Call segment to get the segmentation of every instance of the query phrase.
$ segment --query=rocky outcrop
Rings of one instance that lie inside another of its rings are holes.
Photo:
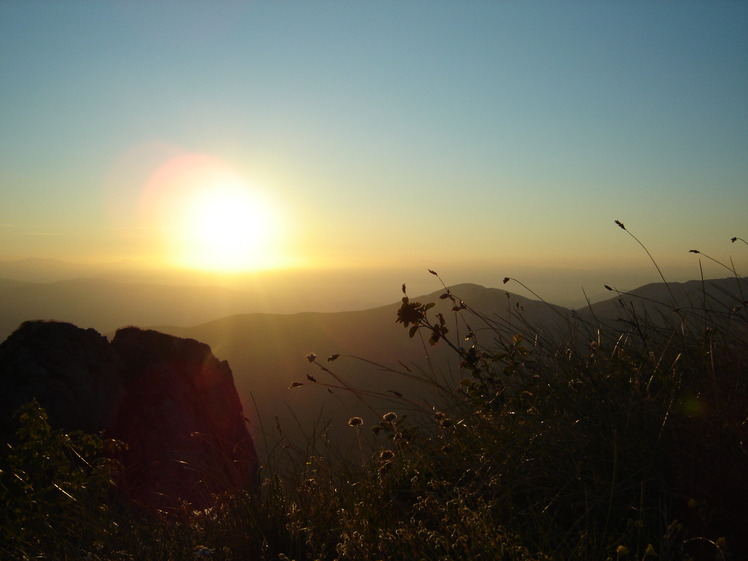
[[[129,448],[122,459],[128,468],[123,484],[126,494],[137,502],[148,505],[161,503],[163,497],[187,498],[193,505],[206,506],[213,502],[213,494],[245,488],[252,483],[257,467],[256,452],[245,424],[242,408],[228,363],[217,359],[206,344],[190,339],[182,339],[154,331],[127,328],[117,331],[111,345],[115,353],[124,363],[126,393],[109,432],[112,437],[128,442]]]
[[[37,399],[46,410],[51,424],[56,427],[98,432],[110,425],[123,394],[123,364],[112,350],[107,339],[92,329],[82,329],[67,323],[34,321],[25,323],[0,345],[0,437],[7,440],[14,432],[12,415],[19,407],[33,398]]]
[[[12,424],[12,412],[34,397],[47,410],[51,425],[62,428],[104,432],[105,436],[127,442],[127,449],[121,457],[124,469],[118,486],[126,498],[149,509],[168,510],[178,508],[185,500],[198,509],[214,504],[216,496],[251,487],[256,480],[257,458],[228,363],[217,359],[205,343],[132,327],[119,330],[111,342],[95,331],[57,322],[26,322],[0,346],[0,433],[7,438]]]

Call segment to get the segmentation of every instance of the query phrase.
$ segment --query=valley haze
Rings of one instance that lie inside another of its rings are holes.
[[[383,268],[328,268],[226,275],[150,267],[134,262],[84,264],[53,259],[28,259],[0,261],[0,336],[5,337],[23,321],[34,319],[52,319],[71,322],[107,333],[125,325],[168,325],[188,327],[223,317],[243,313],[290,314],[300,312],[335,312],[361,310],[391,303],[399,299],[401,284],[407,284],[410,294],[427,294],[442,286],[428,271],[428,266],[394,266]],[[567,269],[520,266],[458,266],[436,269],[446,284],[472,283],[488,287],[501,287],[520,295],[534,299],[539,298],[570,309],[579,309],[610,296],[605,284],[623,292],[660,279],[653,268]],[[691,266],[666,272],[668,280],[677,282],[696,278],[700,267],[694,255]],[[725,277],[726,270],[707,261],[701,264],[706,278]],[[503,287],[504,277],[512,277],[526,286],[515,282]]]

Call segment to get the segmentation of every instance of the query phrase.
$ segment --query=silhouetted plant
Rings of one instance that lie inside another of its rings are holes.
[[[698,554],[714,560],[746,549],[741,540],[747,496],[738,474],[746,472],[744,405],[748,402],[746,316],[740,306],[724,311],[710,306],[681,308],[663,273],[646,247],[617,220],[617,224],[642,245],[668,289],[669,303],[650,302],[673,312],[655,319],[623,305],[619,324],[583,320],[578,314],[567,321],[569,339],[556,337],[524,322],[519,309],[512,332],[503,320],[481,314],[446,287],[440,299],[450,301],[457,320],[449,326],[443,313],[432,314],[436,303],[410,300],[405,287],[396,319],[412,338],[420,334],[430,345],[445,344],[455,352],[462,375],[457,388],[443,388],[441,403],[434,403],[436,425],[408,425],[404,418],[383,418],[372,430],[392,442],[373,456],[370,480],[358,480],[356,490],[365,494],[337,544],[354,558],[385,556],[399,547],[417,557],[466,558],[478,550],[460,549],[465,540],[481,544],[483,557],[500,559],[557,556],[564,559],[623,558],[679,559]],[[388,504],[388,516],[363,515],[362,506]],[[715,460],[725,468],[718,477],[710,476],[705,467]],[[494,531],[490,541],[481,534],[488,528],[511,528],[511,532]],[[428,410],[427,404],[416,403],[417,413]]]
[[[33,400],[19,410],[16,417],[18,422],[17,443],[9,444],[0,454],[0,501],[3,505],[0,515],[0,541],[19,558],[33,558],[40,552],[56,552],[61,556],[81,554],[82,548],[97,544],[101,545],[116,531],[110,511],[110,495],[117,466],[115,462],[104,455],[106,447],[110,453],[119,445],[112,441],[104,441],[98,436],[77,431],[68,433],[52,429],[48,423],[46,412]]]

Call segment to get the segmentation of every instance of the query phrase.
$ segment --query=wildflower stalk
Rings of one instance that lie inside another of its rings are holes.
[[[615,219],[615,223],[638,243],[646,253],[656,269],[670,295],[674,307],[677,307],[677,302],[668,282],[654,258],[647,248],[633,233],[628,230],[621,221]]]

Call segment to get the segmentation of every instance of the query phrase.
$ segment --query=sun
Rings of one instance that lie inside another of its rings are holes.
[[[275,246],[274,240],[277,235],[277,219],[268,204],[241,184],[233,183],[210,185],[191,196],[185,207],[181,224],[177,229],[178,260],[185,266],[216,271],[229,272],[267,268],[273,264],[272,250]]]
[[[219,273],[233,273],[281,267],[285,259],[282,244],[281,214],[266,194],[267,190],[247,181],[224,163],[207,156],[190,155],[177,158],[164,165],[154,174],[146,187],[143,202],[150,226],[160,234],[167,261],[179,267]]]

